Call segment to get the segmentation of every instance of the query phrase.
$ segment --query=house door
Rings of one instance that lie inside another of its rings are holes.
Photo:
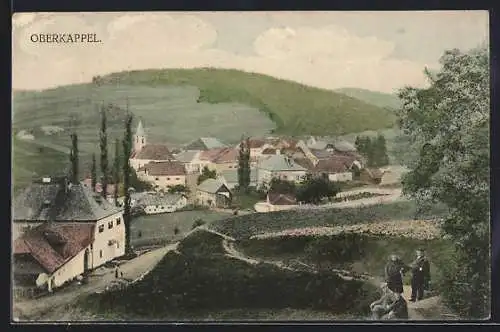
[[[83,258],[84,263],[84,267],[83,272],[86,273],[90,268],[90,250],[87,248],[85,251],[84,256],[84,260]]]

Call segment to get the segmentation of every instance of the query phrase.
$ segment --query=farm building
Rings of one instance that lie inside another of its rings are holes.
[[[170,187],[178,185],[186,186],[186,171],[184,165],[178,161],[165,161],[163,162],[150,162],[139,169],[137,175],[141,179],[152,184],[157,191],[161,189],[166,190]]]
[[[237,169],[227,170],[221,172],[219,177],[223,180],[225,185],[231,190],[233,190],[238,184],[238,170]],[[250,187],[257,187],[257,169],[255,168],[251,168],[250,171]]]
[[[171,213],[183,208],[187,205],[187,197],[182,194],[171,194],[153,193],[149,193],[141,196],[136,202],[136,206],[141,208],[146,214],[150,214]]]
[[[307,169],[295,162],[290,158],[286,156],[282,155],[273,155],[266,159],[261,161],[257,167],[257,182],[259,187],[264,184],[269,183],[273,178],[277,178],[298,183],[303,181],[307,172]]]
[[[319,160],[315,167],[314,172],[317,174],[327,176],[330,181],[341,182],[353,181],[353,172],[356,167],[359,171],[361,169],[361,165],[358,161],[353,158],[342,156],[333,156],[328,159],[323,159]]]
[[[130,165],[134,170],[138,171],[142,167],[147,164],[151,162],[163,162],[176,160],[172,154],[167,146],[159,144],[147,144],[146,135],[141,121],[140,121],[136,130],[134,137],[134,145],[132,154],[130,160]]]
[[[371,184],[380,184],[382,180],[383,174],[383,173],[380,169],[374,168],[365,168],[361,171],[360,176],[360,180]]]
[[[271,192],[267,194],[266,201],[257,203],[254,208],[258,212],[270,212],[288,210],[296,208],[298,206],[297,199],[293,195],[289,194],[275,193]]]
[[[198,205],[207,206],[213,208],[227,208],[231,206],[232,200],[232,193],[228,187],[227,187],[222,179],[218,178],[219,179],[208,179],[199,184],[196,190],[196,202]]]
[[[123,221],[123,210],[114,206],[82,184],[70,184],[66,178],[55,179],[46,178],[35,182],[16,197],[13,202],[14,280],[19,287],[34,287],[45,288],[50,291],[79,276],[105,263],[123,255],[125,251],[125,229]]]

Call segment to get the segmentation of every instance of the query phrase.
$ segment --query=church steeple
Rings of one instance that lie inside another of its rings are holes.
[[[138,125],[136,131],[134,139],[134,149],[137,153],[138,152],[146,145],[146,137],[142,122],[141,120],[140,120]]]

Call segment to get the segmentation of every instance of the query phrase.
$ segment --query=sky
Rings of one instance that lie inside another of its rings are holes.
[[[14,89],[40,90],[70,84],[90,82],[93,76],[128,70],[159,68],[187,68],[204,67],[229,68],[265,74],[325,89],[353,87],[391,93],[406,85],[421,87],[427,85],[423,68],[439,68],[439,59],[445,50],[456,48],[467,50],[489,41],[488,11],[404,11],[398,12],[148,12],[84,13],[18,13],[13,16],[12,61],[12,85]],[[44,44],[31,42],[30,35],[39,33],[95,33],[102,42],[90,44]]]

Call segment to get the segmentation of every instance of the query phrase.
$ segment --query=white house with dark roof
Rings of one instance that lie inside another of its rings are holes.
[[[232,200],[232,193],[230,189],[225,184],[223,179],[218,178],[216,179],[207,179],[198,185],[196,192],[196,196],[195,200],[196,204],[203,206],[207,206],[211,208],[227,208],[231,206]]]
[[[145,132],[141,121],[140,120],[133,139],[134,143],[132,154],[130,160],[130,165],[134,170],[138,171],[138,169],[151,162],[162,162],[176,160],[166,145],[158,144],[148,144],[147,141]]]
[[[148,193],[141,196],[141,198],[136,202],[136,206],[140,207],[145,213],[149,215],[152,214],[171,213],[183,208],[187,205],[187,199],[186,195],[182,194],[166,194],[152,193]]]
[[[14,275],[19,285],[45,287],[51,290],[107,262],[125,254],[125,229],[123,219],[123,209],[115,206],[82,184],[71,184],[64,178],[57,179],[45,178],[33,183],[13,199],[12,220],[12,231],[14,254]]]
[[[301,166],[292,159],[283,155],[273,155],[268,158],[260,162],[257,167],[257,183],[259,187],[270,183],[273,178],[299,183],[303,181],[308,171],[305,167]]]

